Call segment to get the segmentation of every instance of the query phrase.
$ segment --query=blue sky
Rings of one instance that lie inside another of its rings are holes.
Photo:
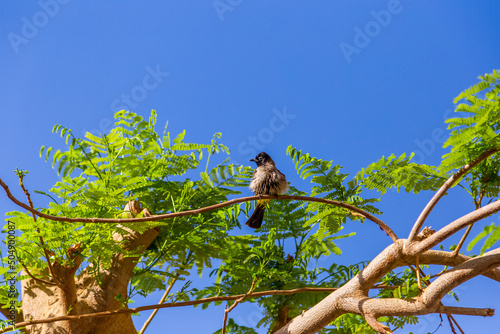
[[[345,172],[354,173],[384,155],[415,152],[417,162],[436,165],[444,152],[441,146],[446,129],[443,120],[454,110],[453,98],[477,81],[477,76],[499,68],[500,3],[496,1],[455,1],[421,2],[408,0],[394,1],[256,1],[234,0],[198,1],[105,1],[49,0],[16,2],[0,0],[0,153],[2,157],[0,176],[20,195],[13,169],[22,168],[31,171],[25,182],[30,189],[47,190],[59,177],[38,155],[41,145],[60,147],[64,142],[50,131],[54,124],[62,124],[81,136],[86,131],[105,132],[110,129],[114,111],[124,108],[147,117],[152,109],[158,110],[160,127],[168,121],[171,133],[187,130],[186,141],[209,142],[215,132],[222,132],[222,142],[231,148],[233,161],[248,165],[254,153],[264,150],[269,153],[294,186],[307,190],[308,184],[296,178],[292,162],[284,153],[290,144],[315,156],[342,164]],[[149,333],[163,333],[166,323],[173,333],[210,333],[221,327],[223,308],[207,311],[187,309],[161,310]],[[382,203],[383,219],[401,236],[407,235],[418,214],[432,194],[407,195],[390,192]],[[352,223],[345,230],[358,232],[357,236],[338,242],[345,254],[335,260],[340,263],[369,260],[389,244],[390,240],[368,223],[361,225]],[[462,306],[500,308],[498,285],[480,277],[458,289]],[[428,220],[436,229],[474,208],[469,199],[457,189],[444,200]],[[465,332],[494,332],[499,317],[492,319],[457,317]],[[257,306],[241,305],[231,315],[242,324],[254,326],[259,318]],[[439,324],[439,316],[422,317],[420,327],[410,328],[415,333],[432,332]],[[0,206],[3,212],[17,208],[4,196],[0,196]],[[139,329],[146,316],[146,312],[135,320]],[[491,218],[477,225],[473,232],[492,222]],[[154,303],[161,297],[155,295],[143,303]],[[42,205],[44,200],[34,195],[35,205]],[[449,333],[446,326],[437,333]]]

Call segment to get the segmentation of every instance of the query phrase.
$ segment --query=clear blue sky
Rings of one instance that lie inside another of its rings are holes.
[[[443,120],[454,108],[452,101],[461,91],[477,81],[476,77],[500,66],[500,3],[496,1],[344,1],[256,1],[234,0],[200,1],[80,1],[72,0],[11,1],[0,0],[0,155],[0,176],[20,195],[13,169],[22,168],[31,171],[25,182],[30,189],[47,190],[59,177],[38,155],[41,145],[61,147],[62,141],[50,132],[54,124],[62,124],[81,135],[86,131],[107,132],[115,110],[128,109],[147,117],[152,109],[158,110],[160,127],[168,121],[171,132],[187,131],[186,141],[209,142],[215,132],[223,132],[222,142],[232,148],[232,160],[245,164],[257,151],[266,150],[296,187],[307,190],[308,185],[297,178],[284,149],[291,144],[311,154],[343,165],[346,172],[353,173],[384,155],[417,152],[417,162],[436,164],[444,151],[441,146],[445,126]],[[161,310],[149,333],[196,333],[211,333],[221,327],[223,306],[208,311],[179,309]],[[342,263],[371,259],[391,242],[378,229],[366,223],[347,226],[345,230],[358,232],[358,236],[340,241],[344,254],[335,261]],[[425,193],[413,196],[391,192],[383,202],[383,219],[404,237],[431,194]],[[467,283],[457,291],[464,306],[500,308],[499,285],[481,278]],[[472,209],[471,201],[454,188],[456,193],[444,199],[428,221],[436,229]],[[499,315],[491,319],[457,317],[465,332],[497,332]],[[259,318],[257,306],[243,305],[231,313],[239,323],[254,326]],[[410,329],[415,333],[433,332],[439,324],[439,316],[422,317],[421,326]],[[4,196],[0,196],[0,207],[3,213],[17,208]],[[488,218],[472,231],[477,231],[498,218]],[[159,295],[133,305],[156,303]],[[135,319],[139,329],[148,312]],[[43,199],[34,196],[35,205],[43,205]],[[450,333],[446,325],[436,333]]]

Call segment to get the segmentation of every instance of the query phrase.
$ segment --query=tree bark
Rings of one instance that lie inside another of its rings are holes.
[[[63,286],[47,285],[31,278],[21,281],[22,291],[24,321],[68,315],[75,315],[122,309],[122,303],[114,297],[121,295],[123,300],[127,300],[127,287],[138,259],[138,257],[127,257],[122,254],[116,254],[112,259],[110,268],[100,271],[100,285],[90,266],[75,277],[76,271],[82,260],[77,255],[71,265],[54,264],[55,272]],[[33,325],[27,326],[27,333],[46,334],[89,334],[93,333],[112,334],[137,334],[130,314],[121,314],[112,317],[90,318]],[[121,227],[129,233],[124,236],[115,233],[114,241],[125,241],[125,250],[141,252],[158,236],[158,229],[155,228],[139,233],[127,228]],[[128,308],[125,304],[124,308]]]
[[[371,327],[383,334],[392,333],[389,328],[377,321],[378,317],[389,315],[396,316],[423,315],[433,313],[446,313],[447,308],[441,305],[441,299],[452,289],[468,280],[479,275],[484,275],[497,281],[500,262],[500,248],[474,258],[462,257],[451,258],[447,252],[431,251],[424,252],[422,256],[426,263],[430,263],[455,265],[455,267],[441,275],[425,289],[419,297],[408,299],[387,298],[377,299],[368,297],[368,289],[392,269],[403,266],[416,257],[406,252],[406,240],[401,239],[386,248],[357,275],[342,287],[332,293],[316,305],[293,320],[276,332],[276,334],[310,334],[315,333],[326,326],[342,314],[351,313],[362,315]],[[492,309],[480,315],[493,315]],[[478,315],[471,310],[470,315]],[[457,311],[465,312],[465,308]]]

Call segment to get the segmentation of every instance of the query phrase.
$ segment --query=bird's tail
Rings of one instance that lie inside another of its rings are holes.
[[[244,224],[252,228],[260,228],[262,224],[265,211],[267,204],[269,200],[257,200],[256,203],[254,211],[250,218],[249,217],[248,221]]]

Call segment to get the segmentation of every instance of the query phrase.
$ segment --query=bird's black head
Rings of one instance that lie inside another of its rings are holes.
[[[260,152],[255,158],[250,160],[256,162],[257,166],[261,166],[263,164],[267,162],[273,162],[273,161],[270,156],[266,153],[264,152]]]

